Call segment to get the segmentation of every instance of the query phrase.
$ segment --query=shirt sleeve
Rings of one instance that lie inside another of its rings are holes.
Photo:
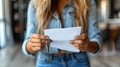
[[[99,50],[95,53],[89,53],[90,56],[94,56],[100,53],[101,49],[102,39],[101,41],[100,30],[98,28],[97,13],[97,12],[95,0],[90,0],[90,11],[88,15],[89,15],[88,20],[88,34],[90,41],[92,41],[97,42],[99,46]]]
[[[22,46],[22,50],[25,55],[33,57],[34,55],[33,54],[29,54],[27,50],[26,49],[26,44],[30,38],[30,35],[36,32],[35,29],[36,31],[35,20],[35,9],[34,9],[32,0],[31,0],[28,7],[27,16],[27,28],[24,41]]]

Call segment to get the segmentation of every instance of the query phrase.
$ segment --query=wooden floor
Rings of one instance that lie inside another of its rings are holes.
[[[21,48],[20,46],[13,46],[15,47],[12,46],[10,47],[6,47],[0,50],[0,67],[35,67],[35,60],[36,59],[27,57],[22,53]],[[100,56],[90,58],[91,63],[91,67],[120,67],[120,55],[115,55],[117,56],[110,56],[106,57]]]

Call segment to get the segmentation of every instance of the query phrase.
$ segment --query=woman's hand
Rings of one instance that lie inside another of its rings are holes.
[[[82,51],[90,52],[95,53],[99,50],[99,47],[97,42],[91,41],[89,39],[87,35],[85,34],[80,34],[82,35],[78,35],[74,41],[73,39],[71,43],[78,49]]]
[[[46,42],[48,39],[48,37],[44,35],[34,34],[33,33],[30,37],[30,39],[27,43],[26,48],[29,53],[34,53],[43,49],[43,48],[46,44]]]
[[[72,44],[78,49],[82,51],[87,51],[89,43],[90,42],[88,36],[85,34],[80,34],[82,35],[78,35],[75,40],[72,40]]]

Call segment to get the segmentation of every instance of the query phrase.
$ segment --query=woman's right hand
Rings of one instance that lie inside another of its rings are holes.
[[[26,48],[28,52],[32,54],[33,53],[34,53],[43,49],[46,44],[47,39],[48,41],[48,36],[37,34],[32,34],[30,37],[30,39],[27,43]]]

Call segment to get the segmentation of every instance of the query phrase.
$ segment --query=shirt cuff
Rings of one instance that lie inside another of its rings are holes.
[[[29,39],[27,41],[26,39],[23,43],[22,48],[23,53],[27,56],[31,57],[35,57],[35,55],[34,54],[30,54],[26,49],[26,45]]]
[[[89,41],[93,41],[98,43],[99,49],[96,53],[88,53],[89,56],[93,57],[97,55],[101,52],[101,44],[100,40],[96,39],[92,39]]]

